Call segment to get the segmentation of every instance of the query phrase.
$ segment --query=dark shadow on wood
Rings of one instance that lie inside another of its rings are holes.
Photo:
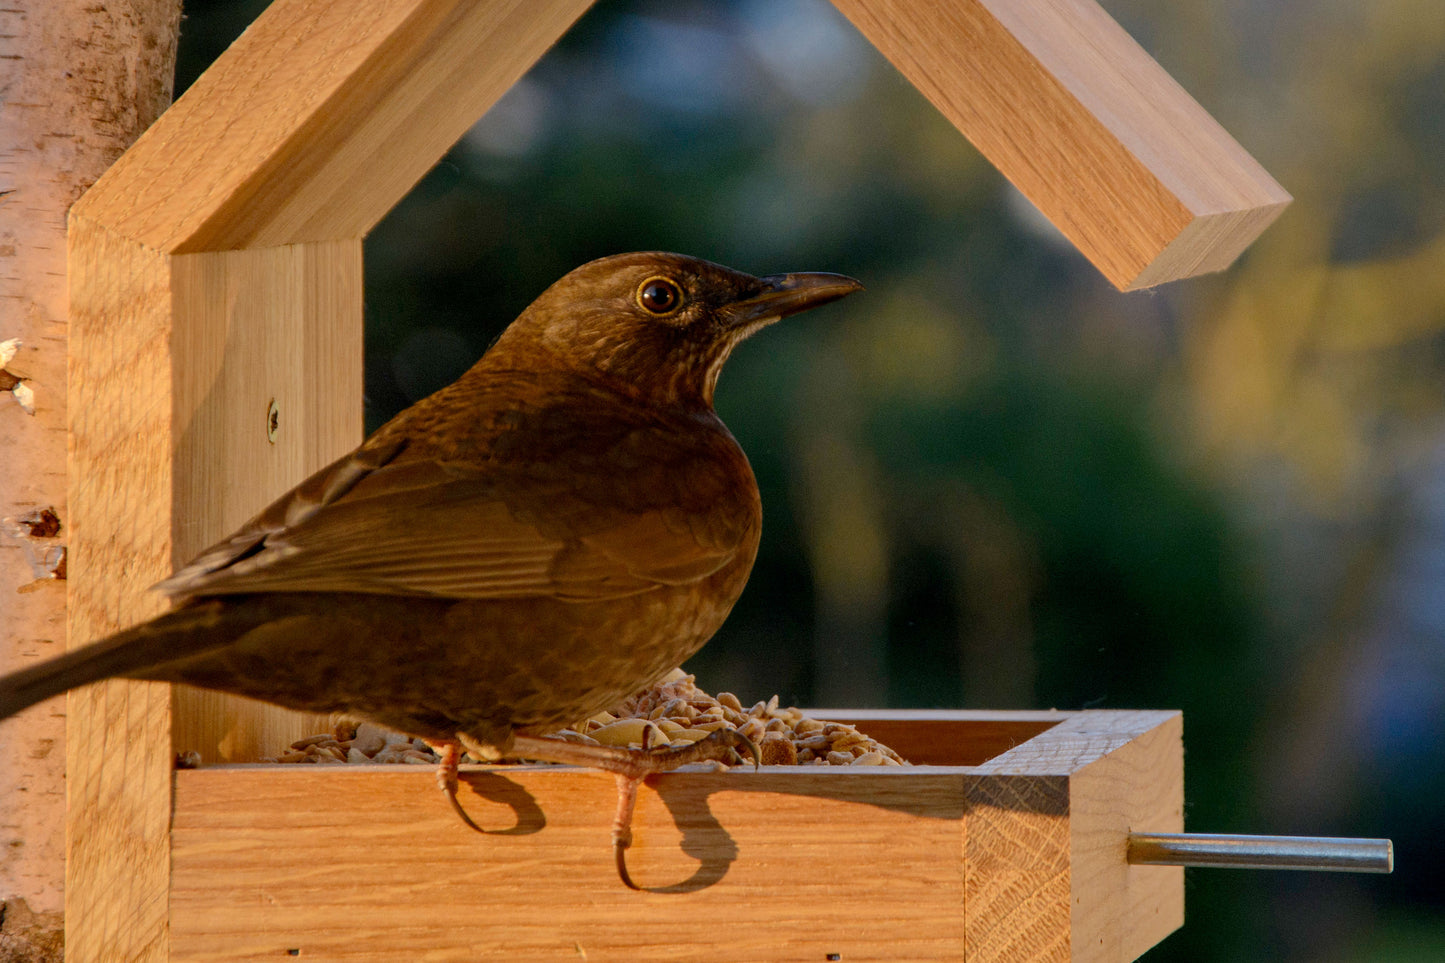
[[[975,775],[960,767],[912,766],[851,771],[820,767],[777,767],[756,772],[746,770],[720,773],[678,772],[649,777],[644,784],[659,797],[682,836],[681,851],[698,864],[689,876],[674,883],[641,886],[648,892],[674,894],[695,892],[720,882],[741,854],[738,844],[712,811],[711,796],[724,792],[806,796],[901,812],[926,819],[961,820],[966,807],[979,806],[1057,816],[1068,814],[1068,779],[1061,776]],[[488,835],[529,835],[542,831],[547,825],[546,813],[533,793],[497,769],[463,768],[460,783],[485,801],[511,809],[514,823],[507,828],[479,830]],[[604,841],[608,812],[598,811],[599,846]],[[646,821],[634,822],[634,831],[641,839],[647,832]],[[480,825],[488,824],[487,814],[472,814]],[[571,767],[555,767],[560,774]]]
[[[495,770],[462,771],[459,775],[460,786],[468,788],[486,802],[498,804],[511,810],[515,820],[511,827],[497,829],[485,828],[486,818],[479,819],[468,811],[470,827],[486,835],[530,835],[541,831],[547,823],[545,814],[534,796],[523,787]],[[465,801],[461,796],[459,787],[458,801],[465,807]]]

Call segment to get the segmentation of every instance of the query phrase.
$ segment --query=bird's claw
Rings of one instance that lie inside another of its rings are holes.
[[[716,760],[731,764],[744,761],[742,753],[737,750],[746,749],[757,770],[762,766],[761,752],[757,744],[743,732],[735,729],[724,728],[716,730],[697,742],[679,749],[653,750],[660,756],[670,756],[674,761],[670,765],[664,764],[658,769],[668,769],[694,762]]]
[[[759,745],[740,731],[738,735],[743,741],[753,760],[755,771],[760,771],[762,764],[762,759]]]
[[[616,869],[621,882],[628,888],[635,891],[641,891],[641,887],[633,881],[627,868],[625,854],[630,842],[619,839],[613,839],[613,845]]]

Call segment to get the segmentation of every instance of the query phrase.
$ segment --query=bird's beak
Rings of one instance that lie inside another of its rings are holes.
[[[759,294],[745,300],[735,302],[723,310],[729,328],[747,327],[771,321],[825,304],[862,289],[863,285],[853,278],[832,273],[795,273],[762,278],[763,288]]]

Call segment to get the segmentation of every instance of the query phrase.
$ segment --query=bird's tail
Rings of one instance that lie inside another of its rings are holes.
[[[207,632],[217,621],[220,606],[211,603],[187,606],[52,659],[0,678],[0,720],[9,717],[37,703],[68,690],[115,676],[122,676],[179,659],[196,655],[215,645],[225,644],[223,639],[208,640],[214,633]]]

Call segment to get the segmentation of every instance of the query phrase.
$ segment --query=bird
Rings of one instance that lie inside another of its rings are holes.
[[[165,614],[0,679],[0,719],[74,687],[113,677],[189,684],[301,710],[372,721],[432,743],[440,753],[439,783],[455,811],[476,828],[455,798],[462,750],[482,759],[517,757],[595,767],[618,777],[618,805],[611,831],[617,873],[634,889],[625,861],[638,785],[647,774],[755,748],[726,728],[691,746],[630,749],[567,742],[549,735],[652,684],[697,651],[718,630],[745,586],[759,547],[762,511],[758,486],[746,456],[713,407],[719,372],[736,346],[765,325],[860,290],[857,280],[828,272],[757,277],[694,257],[653,251],[603,257],[572,270],[538,296],[461,378],[392,417],[354,450],[315,473],[153,588],[173,603]]]

